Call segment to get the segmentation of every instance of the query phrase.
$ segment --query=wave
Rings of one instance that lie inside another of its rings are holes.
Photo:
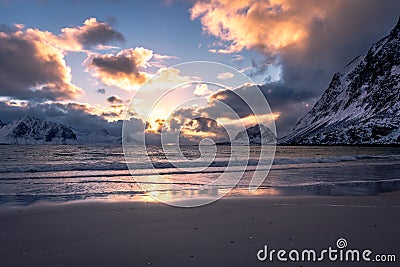
[[[105,162],[97,164],[93,163],[80,163],[64,164],[66,163],[58,164],[31,164],[33,165],[25,164],[22,166],[4,166],[0,169],[0,173],[24,173],[29,172],[33,173],[38,172],[49,172],[72,171],[93,171],[100,170],[98,171],[107,170],[127,170],[127,166],[126,163],[103,163]]]
[[[355,161],[358,159],[362,159],[355,156],[338,156],[340,157],[336,157],[316,158],[279,158],[274,160],[274,164],[278,165],[295,164],[319,163],[334,163],[346,161]]]
[[[127,163],[123,162],[91,162],[69,163],[60,162],[59,164],[27,164],[16,166],[2,166],[0,169],[0,173],[24,173],[47,172],[78,171],[115,171],[128,170]],[[380,156],[358,155],[352,156],[342,156],[318,158],[275,158],[273,162],[274,166],[285,165],[313,164],[324,163],[336,163],[349,161],[368,160],[400,160],[400,155],[386,155]],[[155,168],[158,169],[179,169],[174,164],[187,168],[194,168],[203,167],[204,162],[192,162],[188,161],[184,162],[164,162],[142,163],[128,163],[131,170],[142,170]],[[208,167],[214,168],[219,167],[224,167],[232,166],[234,167],[243,166],[241,167],[263,165],[267,166],[270,162],[267,160],[261,160],[251,159],[249,160],[236,160],[232,161],[224,160],[218,160],[211,163]]]
[[[0,182],[4,184],[4,181],[12,181],[33,180],[43,180],[66,179],[70,179],[93,178],[110,178],[125,177],[129,179],[133,176],[137,177],[138,176],[145,176],[154,175],[154,173],[147,172],[139,173],[130,173],[127,169],[125,173],[113,173],[91,174],[80,174],[64,175],[66,174],[52,176],[50,175],[44,175],[36,176],[28,175],[30,176],[6,177],[0,178]],[[218,169],[216,170],[212,170],[196,171],[192,172],[188,171],[173,171],[175,170],[160,172],[156,172],[156,174],[161,175],[170,175],[193,174],[214,174],[221,173],[225,172],[225,169]],[[255,170],[255,168],[251,168],[243,170],[231,170],[227,173],[242,172],[250,172]],[[104,182],[114,182],[111,180],[107,180]],[[265,171],[268,169],[260,169]],[[127,181],[127,183],[131,183],[131,181]]]

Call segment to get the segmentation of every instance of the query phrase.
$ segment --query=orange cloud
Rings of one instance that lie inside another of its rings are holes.
[[[136,89],[145,82],[146,82],[151,75],[143,70],[150,66],[149,60],[153,57],[153,51],[142,47],[138,47],[133,49],[125,49],[116,54],[105,54],[103,55],[95,53],[90,54],[88,58],[86,59],[84,64],[86,65],[87,69],[93,76],[98,78],[104,84],[112,86],[116,86],[122,89],[130,91]]]
[[[240,0],[213,0],[209,1],[200,1],[196,3],[190,11],[191,19],[200,19],[203,26],[204,31],[221,39],[222,41],[229,42],[226,46],[218,49],[211,49],[211,51],[222,53],[233,53],[238,52],[244,49],[255,49],[264,53],[268,53],[275,52],[290,46],[301,46],[308,36],[310,24],[314,18],[320,18],[324,16],[327,5],[331,5],[333,1],[323,1],[311,0],[307,1],[291,0],[270,0],[258,1],[252,0],[248,1]]]

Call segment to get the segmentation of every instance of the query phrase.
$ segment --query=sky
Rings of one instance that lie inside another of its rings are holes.
[[[332,76],[358,55],[365,53],[371,45],[389,33],[398,21],[400,2],[396,0],[325,0],[279,0],[245,1],[239,0],[177,1],[119,1],[22,1],[0,0],[0,119],[5,122],[28,115],[66,124],[80,131],[103,129],[114,135],[120,134],[123,119],[131,120],[135,132],[144,129],[156,137],[163,129],[171,133],[181,131],[188,141],[196,141],[210,136],[222,141],[232,125],[248,126],[257,122],[268,124],[274,117],[278,137],[287,134],[315,103],[328,86]],[[213,69],[205,66],[202,71],[214,71],[218,86],[199,82],[205,78],[176,65],[193,61],[211,61],[227,65]],[[167,99],[149,118],[143,111],[153,105],[155,95],[160,96],[177,82],[191,84],[174,96],[175,106]],[[265,104],[255,101],[261,92],[270,106],[256,111],[249,110],[240,97],[254,101],[255,106]],[[191,104],[177,105],[186,101]]]

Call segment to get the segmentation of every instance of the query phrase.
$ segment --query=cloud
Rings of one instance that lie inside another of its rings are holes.
[[[114,29],[106,22],[101,22],[94,18],[90,18],[84,21],[84,25],[72,28],[64,28],[60,31],[63,33],[59,36],[60,40],[64,41],[67,43],[72,43],[76,42],[82,46],[82,48],[87,49],[100,45],[108,44],[114,41],[123,42],[125,41],[123,34],[119,32]]]
[[[64,57],[68,52],[85,52],[88,56],[85,62],[87,68],[93,76],[98,77],[104,84],[130,88],[145,82],[151,74],[146,69],[176,57],[156,54],[149,50],[141,47],[123,50],[116,54],[103,54],[94,53],[89,49],[113,49],[117,47],[108,44],[125,41],[122,34],[115,30],[107,23],[92,18],[85,21],[82,26],[61,29],[61,33],[57,35],[50,32],[32,28],[25,29],[24,25],[16,24],[12,26],[0,25],[0,110],[3,120],[8,121],[28,115],[32,115],[44,119],[58,122],[73,127],[79,131],[87,132],[98,129],[105,129],[115,135],[120,135],[122,123],[124,118],[125,104],[121,98],[115,95],[108,98],[109,104],[106,106],[60,102],[74,99],[84,92],[72,83],[71,69],[66,65]],[[144,122],[133,114],[129,114],[134,126],[139,126],[143,130]],[[161,77],[167,79],[175,79],[174,73],[170,71]],[[100,88],[95,91],[100,94],[106,94],[106,89]]]
[[[4,31],[0,32],[0,95],[20,99],[31,99],[40,100],[44,99],[51,100],[66,100],[75,98],[82,93],[83,90],[72,84],[71,70],[66,64],[63,51],[49,44],[33,31],[16,29],[15,31]]]
[[[223,80],[229,79],[235,77],[233,76],[235,75],[230,72],[222,72],[224,73],[219,73],[217,76],[218,79]]]
[[[161,60],[177,59],[179,59],[179,58],[175,56],[167,55],[155,54],[153,55],[154,59]]]
[[[245,58],[241,55],[234,55],[234,59],[233,57],[232,62],[236,62],[234,61],[239,62],[241,61]]]
[[[208,102],[202,106],[183,107],[176,110],[171,115],[168,122],[166,124],[171,132],[180,131],[185,138],[193,142],[197,142],[206,137],[212,138],[215,142],[226,141],[228,138],[228,130],[232,133],[237,132],[243,125],[247,127],[252,126],[258,123],[262,123],[269,126],[273,118],[278,118],[280,114],[272,114],[267,111],[265,107],[264,93],[260,94],[260,90],[257,86],[248,84],[234,89],[222,89],[208,96]],[[251,99],[251,103],[247,104],[245,101]]]
[[[104,94],[106,93],[106,89],[104,88],[100,88],[96,90],[97,93],[105,95]]]
[[[295,89],[290,90],[285,87],[278,84],[264,85],[259,86],[253,85],[246,85],[238,87],[232,90],[228,89],[219,90],[209,96],[207,105],[203,106],[187,108],[181,108],[174,112],[169,126],[171,130],[178,130],[190,120],[197,117],[203,117],[212,119],[231,129],[233,129],[242,123],[247,127],[258,123],[269,124],[273,117],[277,128],[281,135],[287,133],[297,121],[299,116],[307,110],[312,103],[309,102],[310,94],[304,93],[299,94]],[[269,103],[272,113],[266,112],[265,101]],[[244,102],[250,99],[251,103]],[[316,101],[316,98],[311,101]]]
[[[173,79],[175,82],[178,77],[171,68],[171,71],[166,71],[163,61],[177,58],[173,56],[156,54],[152,50],[141,47],[136,47],[123,50],[115,54],[110,53],[106,54],[92,53],[89,54],[84,63],[87,71],[91,73],[91,75],[99,79],[103,84],[117,87],[129,91],[136,90],[153,76],[153,73],[149,69],[158,68],[158,72],[162,72],[162,76],[156,81],[160,84],[161,80],[168,83],[168,79]]]
[[[100,81],[106,85],[115,86],[125,90],[134,90],[147,81],[150,76],[150,74],[144,71],[145,68],[150,66],[149,61],[153,56],[153,51],[142,47],[138,47],[136,48],[126,49],[121,51],[116,54],[101,54],[93,53],[89,55],[84,64],[86,65],[88,71],[95,77],[99,78]]]
[[[124,35],[111,27],[107,22],[101,22],[94,18],[90,18],[85,20],[82,26],[67,28],[61,28],[61,34],[57,35],[47,31],[42,31],[38,29],[27,29],[27,32],[34,34],[49,44],[60,49],[67,51],[84,51],[92,48],[103,49],[108,44],[115,42],[124,42],[125,40]]]
[[[201,114],[198,109],[194,108],[181,108],[176,110],[171,117],[172,118],[168,123],[170,132],[179,131],[180,133],[180,137],[184,139],[185,142],[194,143],[199,143],[203,139],[207,137],[212,139],[216,142],[226,141],[228,138],[228,134],[226,130],[222,125],[218,123],[216,119],[207,117],[207,114]]]
[[[261,89],[269,101],[273,112],[282,114],[277,121],[278,134],[282,135],[294,126],[299,119],[308,111],[327,87],[334,73],[343,69],[346,64],[360,54],[366,53],[368,48],[382,37],[387,35],[398,19],[398,11],[400,7],[400,2],[395,0],[380,1],[368,0],[329,0],[325,1],[271,0],[253,1],[229,0],[211,0],[209,1],[197,1],[190,11],[192,19],[200,19],[204,32],[219,38],[220,42],[215,42],[214,52],[227,53],[236,53],[245,50],[253,50],[258,52],[265,58],[253,65],[255,75],[266,75],[265,84]],[[279,81],[268,80],[270,64],[277,66],[281,71]]]
[[[209,95],[213,92],[210,90],[209,91],[207,84],[196,84],[196,85],[195,89],[193,93],[195,96],[199,96],[200,97]]]
[[[43,119],[63,124],[69,126],[78,131],[85,133],[97,130],[105,129],[112,135],[117,136],[121,136],[123,120],[119,120],[112,122],[108,122],[100,113],[105,111],[97,107],[92,106],[88,104],[76,103],[68,103],[68,104],[56,102],[52,103],[31,103],[27,102],[20,105],[14,105],[9,101],[0,101],[0,114],[2,115],[1,119],[6,122],[8,122],[29,115]],[[133,133],[143,131],[144,124],[143,120],[132,116],[129,123],[130,132]]]
[[[108,96],[107,101],[110,103],[115,104],[119,104],[123,103],[123,101],[118,95],[114,95],[109,97]]]
[[[123,104],[112,104],[107,107],[104,107],[102,112],[100,114],[101,116],[109,121],[123,120],[125,116],[124,117],[125,105]]]
[[[296,123],[301,115],[305,113],[316,100],[312,92],[300,92],[292,88],[288,88],[285,84],[279,82],[258,86],[244,86],[236,88],[233,90],[221,90],[210,96],[210,101],[207,107],[200,110],[200,112],[204,112],[211,116],[217,116],[221,118],[235,119],[231,112],[223,112],[224,108],[214,100],[218,100],[231,107],[240,118],[250,118],[258,110],[264,110],[265,102],[266,99],[273,113],[277,130],[281,136],[288,132]],[[251,104],[251,108],[242,99],[254,99]],[[258,113],[257,116],[262,118],[266,114]],[[260,99],[260,91],[265,99]]]
[[[183,136],[188,140],[192,142],[199,143],[202,139],[206,138],[210,138],[214,140],[214,142],[219,142],[229,140],[227,131],[215,120],[210,118],[202,117],[198,117],[192,119],[185,123],[185,124],[181,129],[181,135]]]
[[[209,97],[209,101],[207,107],[201,109],[201,112],[207,114],[212,117],[217,118],[226,118],[235,119],[238,115],[238,117],[243,118],[252,115],[253,113],[251,109],[247,103],[233,90],[226,89],[228,90],[220,90]],[[225,105],[229,106],[233,110],[226,110]]]
[[[72,84],[71,70],[66,64],[64,57],[67,51],[83,51],[90,48],[107,44],[114,41],[124,41],[123,35],[114,29],[106,22],[99,22],[94,17],[86,20],[82,26],[61,29],[61,34],[57,35],[50,32],[32,28],[24,29],[24,25],[20,24],[15,24],[11,27],[4,25],[0,25],[0,96],[21,99],[32,99],[36,101],[49,100],[68,100],[73,99],[83,93],[82,89]]]
[[[210,1],[200,1],[196,3],[190,11],[191,17],[193,19],[199,18],[203,25],[203,30],[212,35],[219,37],[223,41],[230,43],[224,48],[216,51],[223,53],[233,53],[238,52],[244,49],[254,49],[265,52],[270,52],[276,49],[280,49],[293,45],[299,45],[307,38],[309,25],[314,18],[324,17],[327,6],[335,3],[328,1],[321,2],[316,0],[302,1],[290,0],[255,1],[231,0],[212,0]]]

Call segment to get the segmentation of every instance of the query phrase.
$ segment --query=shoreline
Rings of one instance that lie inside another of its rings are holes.
[[[365,180],[348,182],[324,183],[314,184],[299,186],[270,186],[258,188],[255,192],[251,193],[247,187],[236,187],[229,192],[220,199],[228,199],[235,198],[239,199],[254,198],[269,198],[274,199],[285,198],[330,198],[365,197],[378,197],[382,195],[393,194],[400,194],[400,179],[394,180],[393,179],[373,181]],[[115,203],[122,202],[132,203],[139,202],[157,202],[160,200],[152,198],[148,193],[142,191],[135,191],[130,193],[95,195],[90,196],[84,195],[6,195],[0,196],[0,207],[5,206],[27,207],[43,203],[52,204],[74,203],[95,202]],[[177,193],[183,194],[196,192],[195,188],[175,191],[171,190],[162,191],[160,195],[167,199],[170,197],[175,198],[175,203],[184,200],[177,197]],[[214,194],[209,196],[213,198]],[[223,191],[223,188],[218,188]]]
[[[259,266],[271,265],[271,262],[259,262],[255,254],[266,245],[276,249],[311,248],[320,249],[333,246],[338,238],[346,238],[350,247],[362,249],[369,248],[375,252],[396,254],[398,260],[400,256],[398,245],[400,218],[400,192],[392,192],[373,196],[351,197],[293,196],[279,197],[232,197],[224,198],[212,204],[196,208],[178,208],[155,202],[118,202],[88,201],[69,203],[38,203],[23,207],[12,207],[0,206],[0,266],[69,266],[73,265],[98,266]],[[315,266],[311,263],[297,262],[290,266]],[[338,266],[337,262],[326,261],[323,266]],[[348,265],[364,266],[362,261]],[[373,266],[368,262],[365,266]],[[388,266],[396,266],[395,262]],[[277,261],[273,266],[279,265]]]
[[[133,197],[103,198],[93,198],[69,200],[63,201],[65,200],[40,200],[27,205],[17,205],[10,203],[4,203],[0,204],[0,212],[9,209],[26,209],[42,207],[47,207],[56,206],[54,207],[89,205],[132,205],[136,206],[147,205],[163,206],[181,209],[193,209],[205,207],[219,202],[256,201],[267,202],[271,204],[283,203],[283,202],[289,205],[300,205],[304,203],[308,204],[327,205],[344,205],[344,203],[371,203],[371,207],[377,204],[383,204],[383,202],[389,206],[396,207],[400,207],[400,190],[388,192],[382,192],[375,195],[294,195],[274,195],[256,194],[252,195],[236,194],[231,195],[229,194],[215,201],[202,206],[186,207],[181,207],[167,204],[143,193],[142,195]],[[379,200],[379,202],[372,205],[372,200],[374,199]],[[394,204],[390,201],[398,199],[398,204],[396,200]],[[293,204],[288,204],[291,200]],[[367,207],[367,205],[360,205],[363,206]],[[334,204],[336,200],[338,203]]]

